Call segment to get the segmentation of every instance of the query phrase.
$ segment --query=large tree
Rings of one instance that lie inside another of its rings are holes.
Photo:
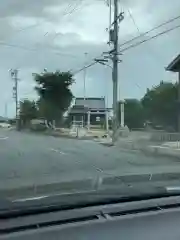
[[[124,110],[124,119],[125,125],[127,125],[130,129],[135,128],[142,128],[144,123],[144,118],[143,109],[142,105],[140,101],[136,99],[125,99]],[[120,120],[121,115],[120,110],[120,102],[119,104],[119,122]]]
[[[145,122],[150,122],[153,127],[159,125],[165,129],[173,131],[177,129],[178,110],[178,87],[177,83],[165,82],[161,81],[158,85],[151,88],[152,89],[148,89],[144,96],[140,101],[136,99],[126,99],[124,109],[125,120],[125,124],[130,128],[137,128],[142,127]],[[120,119],[120,112],[119,114],[119,121]]]
[[[177,124],[177,116],[178,110],[177,97],[178,93],[177,88],[177,84],[169,83],[170,82],[165,82],[161,81],[160,84],[147,91],[141,101],[143,106],[146,119],[146,120],[151,122],[155,125],[160,125],[166,128],[168,127],[172,127],[176,130]]]
[[[72,91],[71,93],[70,87],[74,81],[73,76],[70,72],[63,72],[57,71],[55,72],[44,72],[40,74],[36,74],[35,73],[34,78],[37,84],[35,88],[39,96],[38,107],[40,116],[45,118],[45,119],[49,121],[56,120],[56,121],[60,120],[63,114],[68,108],[72,100],[73,96]]]
[[[19,113],[21,122],[23,127],[29,126],[30,122],[30,120],[33,120],[31,119],[37,118],[38,114],[37,105],[36,107],[36,103],[35,101],[31,101],[27,99],[26,100],[20,101],[20,111]]]

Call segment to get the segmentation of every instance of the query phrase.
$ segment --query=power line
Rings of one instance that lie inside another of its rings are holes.
[[[174,18],[170,19],[167,21],[149,30],[144,33],[143,33],[138,36],[131,39],[127,41],[122,44],[120,44],[120,47],[133,41],[140,38],[140,37],[144,36],[149,33],[155,30],[172,22],[180,18],[180,15]],[[176,29],[180,27],[180,25],[178,25],[174,27],[157,34],[149,38],[137,43],[133,44],[128,47],[121,50],[121,52],[123,52],[129,49],[137,46],[143,43],[153,39],[164,34]],[[97,62],[94,61],[89,64],[85,66],[84,66],[78,70],[72,73],[74,74],[74,75],[79,73],[85,69],[86,69],[96,64]],[[130,12],[129,10],[129,12],[134,23],[135,24],[138,31],[139,33],[140,31],[135,21],[135,20]],[[67,54],[56,53],[54,54],[61,55],[69,55]],[[28,49],[22,46],[19,47],[22,48],[26,50],[28,50]],[[16,47],[18,46],[14,46],[12,47]],[[102,55],[101,53],[100,58]],[[1,42],[0,45],[2,45]],[[71,56],[74,57],[76,56]]]
[[[178,16],[177,16],[168,20],[167,21],[162,23],[143,33],[138,36],[135,37],[119,45],[119,47],[121,47],[127,44],[132,42],[133,41],[142,37],[149,33],[162,27],[166,25],[175,21],[175,20],[180,19],[180,15]],[[137,46],[141,44],[157,37],[166,33],[175,29],[179,27],[179,25],[177,26],[162,32],[145,40],[142,41],[129,46],[121,50],[121,52],[123,52],[129,49]],[[94,65],[96,62],[93,61],[93,62],[88,65],[83,67],[75,72],[74,74],[76,74],[84,70],[84,68],[88,68]],[[133,18],[133,22],[135,22],[135,19],[133,17],[131,13],[131,18]],[[136,23],[135,23],[138,30],[140,32],[139,28]],[[101,56],[96,57],[94,58],[102,57],[102,53]]]
[[[82,5],[83,1],[84,0],[80,0],[80,2],[77,1],[75,5],[72,10],[67,13],[66,13],[61,17],[64,17],[68,15],[70,15],[76,11],[77,11],[80,6]],[[61,32],[55,32],[55,35],[53,39],[51,40],[53,41],[57,38],[60,33],[61,35]],[[73,6],[73,4],[72,4],[68,7]]]
[[[129,13],[130,17],[131,18],[133,23],[139,34],[142,34],[139,27],[138,26],[134,17],[133,16],[133,15],[130,10],[131,9],[127,9],[128,13]],[[134,81],[135,86],[139,88],[141,91],[141,88],[139,84],[135,82]]]
[[[112,15],[112,0],[104,0],[105,4],[109,7],[109,30],[110,30],[112,23],[111,25]]]
[[[140,28],[139,28],[137,23],[134,17],[133,16],[133,15],[130,10],[131,9],[127,9],[127,10],[132,21],[139,34],[143,34],[142,33],[140,30]],[[150,50],[150,54],[152,55],[152,50],[150,49],[146,49],[149,50]],[[157,59],[157,56],[159,59],[159,55],[158,57],[156,52],[155,54]]]
[[[86,69],[96,64],[98,62],[94,61],[88,65],[85,66],[78,70],[74,72],[73,71],[73,75],[77,74],[84,70],[85,69]]]
[[[138,36],[135,37],[131,39],[126,41],[123,43],[119,45],[121,47],[127,44],[132,42],[133,41],[142,37],[152,32],[153,31],[154,31],[164,26],[177,20],[178,19],[180,19],[180,15],[178,16],[177,16],[174,18],[170,19],[167,21],[160,24],[155,27],[154,27],[151,29],[143,33]]]
[[[71,14],[78,9],[79,5],[83,3],[81,2],[84,0],[80,0],[80,2],[76,2],[76,3],[72,10],[68,12],[66,11],[74,5],[72,3],[68,4],[68,6],[63,15],[61,16],[63,17],[67,15],[70,15]],[[24,46],[20,46],[13,44],[10,43],[8,44],[0,42],[0,46],[1,45],[17,48],[30,51],[36,51],[39,49],[31,49]],[[36,24],[32,26],[27,26],[29,27],[25,28],[19,30],[18,33],[32,28],[37,27],[44,23],[46,21],[42,21],[42,22]],[[70,54],[55,52],[53,52],[53,54],[63,56],[68,56],[72,58],[77,58],[77,56]],[[56,38],[59,33],[60,35],[60,32],[54,34],[58,34],[52,39],[52,41]],[[48,46],[45,46],[47,50],[48,48],[52,50],[54,49]],[[44,36],[45,36],[49,33],[47,32]],[[39,44],[41,44],[40,42]]]
[[[130,17],[132,20],[134,25],[139,33],[141,34],[141,32],[137,24],[136,23],[136,22],[132,14],[128,8],[128,12],[130,16]]]
[[[135,47],[141,44],[156,38],[169,32],[174,30],[178,28],[180,28],[180,25],[178,25],[169,29],[159,33],[153,36],[141,41],[131,45],[121,50],[121,52],[123,52],[127,50]]]
[[[69,15],[70,15],[77,10],[78,6],[77,5],[69,12],[66,11],[74,5],[69,3],[67,8],[65,10],[61,17],[61,19],[66,16]],[[18,31],[19,32],[27,30],[32,28],[37,27],[46,22],[44,21],[41,22],[36,24],[32,26],[30,26],[26,28],[24,28]],[[58,34],[56,32],[53,34]],[[81,2],[83,1],[81,0],[80,0]]]
[[[41,25],[41,24],[45,22],[43,21],[39,22],[41,23],[37,23],[33,25],[29,26],[19,29],[17,29],[13,35],[27,30],[33,28],[34,28]],[[20,6],[20,8],[18,8],[22,11],[26,6],[24,3],[26,2],[24,0],[22,5],[22,2],[18,3]],[[14,4],[10,4],[10,6],[8,6],[8,9],[13,9],[13,6],[18,4],[17,3],[16,1]],[[0,17],[0,18],[4,18],[2,17]],[[43,9],[42,10],[43,12]]]
[[[83,0],[79,0],[79,2],[77,1],[75,5],[72,9],[68,14],[71,14],[77,10],[78,10],[78,9],[81,5],[83,2]]]
[[[121,50],[121,52],[127,51],[127,50],[135,47],[146,42],[156,38],[169,32],[174,30],[178,28],[180,28],[180,25],[178,25],[169,29],[159,33],[151,37],[149,37],[149,38],[139,42],[131,45]],[[86,68],[88,68],[96,64],[98,62],[93,61],[93,62],[86,66],[85,66],[78,70],[73,73],[74,74],[76,74],[82,71]],[[102,57],[102,54],[101,55]]]
[[[4,42],[0,42],[0,45],[10,47],[24,50],[28,51],[32,51],[36,52],[40,49],[32,48],[27,48],[29,47],[13,44],[9,44]],[[71,54],[58,52],[50,52],[56,55],[64,56],[68,56],[73,58],[77,58],[77,56]]]
[[[14,34],[17,34],[25,31],[28,30],[41,26],[42,24],[46,22],[46,20],[45,22],[44,20],[40,22],[33,25],[22,28],[15,31],[15,32],[12,37],[14,36]],[[68,9],[73,6],[72,2],[71,4],[68,4],[68,6],[65,11],[62,15],[61,17],[63,18],[64,16],[72,14],[73,12],[77,10],[78,7],[76,2],[76,6],[69,12],[67,12]],[[48,20],[49,19],[50,21],[50,18],[46,19]],[[84,0],[80,0],[81,2]]]
[[[98,64],[96,63],[98,62],[93,59],[100,58],[102,57],[104,53],[101,53],[101,54],[94,57],[93,57],[88,65],[85,65],[81,68],[75,71],[71,70],[69,71],[72,71],[73,74],[77,74],[85,69],[86,69],[96,64]]]
[[[35,52],[39,50],[39,49],[34,48],[30,48],[23,46],[21,46],[14,44],[2,42],[0,42],[0,45],[16,48],[18,48],[24,50],[31,51],[35,51]],[[40,22],[42,23],[38,23],[32,26],[27,26],[29,27],[21,29],[17,32],[21,32],[26,30],[29,29],[40,26],[40,25],[44,23],[44,21]],[[72,58],[77,58],[77,56],[70,54],[65,53],[53,52],[53,54],[63,56],[68,56]],[[72,14],[77,8],[77,2],[75,6],[70,12],[65,12],[63,16],[62,17],[66,15]],[[48,46],[46,46],[46,50],[47,49],[53,50],[53,48],[51,48]],[[72,5],[74,4],[69,4],[67,8],[67,11]],[[84,0],[80,0],[81,2]],[[45,36],[47,33],[44,35]]]
[[[63,17],[72,13],[77,10],[79,6],[82,2],[84,0],[77,0],[74,5],[74,3],[69,3],[67,7],[64,12]],[[69,9],[71,10],[69,11],[68,12]],[[73,8],[71,9],[69,8]]]

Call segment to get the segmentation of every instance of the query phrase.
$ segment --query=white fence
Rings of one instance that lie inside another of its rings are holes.
[[[151,140],[153,141],[166,142],[171,142],[180,141],[180,133],[175,133],[159,132],[153,132],[151,136]]]

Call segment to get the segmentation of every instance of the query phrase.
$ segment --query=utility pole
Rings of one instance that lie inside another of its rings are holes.
[[[112,140],[113,144],[114,144],[116,140],[117,122],[117,100],[118,92],[117,94],[118,86],[118,0],[114,0],[114,21],[113,38],[113,47],[114,45],[113,54],[113,59],[112,57],[113,63],[113,70],[112,74],[113,86],[113,126],[112,124],[113,131]]]
[[[110,45],[111,44],[113,45],[113,49],[107,53],[110,54],[105,58],[104,56],[104,59],[95,59],[95,61],[103,65],[105,65],[109,67],[112,68],[112,73],[113,91],[113,115],[112,132],[113,130],[112,139],[112,143],[114,144],[116,140],[116,134],[118,126],[118,63],[120,62],[118,56],[119,55],[118,48],[118,33],[119,27],[118,29],[119,22],[121,22],[124,18],[124,13],[122,12],[118,13],[118,0],[113,0],[114,2],[114,16],[113,23],[111,23],[111,6],[112,0],[109,0],[110,10],[110,17],[109,36],[109,40],[108,44]],[[111,67],[111,66],[105,63],[109,61],[106,59],[111,59],[113,64],[113,66]]]
[[[118,13],[118,0],[114,0],[114,16],[113,23],[111,23],[111,4],[112,0],[109,0],[110,8],[110,17],[109,36],[109,40],[108,45],[113,44],[113,48],[111,51],[107,52],[104,52],[104,54],[107,54],[108,53],[108,56],[104,56],[104,59],[94,59],[95,61],[103,65],[105,65],[111,68],[112,70],[113,93],[113,115],[112,132],[113,130],[112,139],[112,143],[114,144],[116,140],[116,134],[118,127],[118,64],[120,61],[118,57],[119,54],[118,49],[118,33],[119,27],[118,29],[119,22],[121,22],[124,18],[124,13],[122,12]],[[105,63],[109,61],[107,60],[111,58],[113,65],[112,67],[108,64]]]
[[[118,50],[118,29],[119,31],[118,25],[119,25],[118,23],[124,19],[124,17],[122,11],[119,15],[118,10],[118,0],[114,0],[114,16],[113,29],[110,30],[110,42],[113,43],[113,48],[111,52],[112,56],[113,66],[112,76],[113,84],[113,121],[112,128],[113,132],[112,137],[112,143],[114,144],[116,140],[116,133],[118,126],[118,103],[118,64],[119,60],[118,55],[119,55]]]
[[[11,77],[14,82],[13,91],[13,97],[15,100],[16,116],[16,124],[18,120],[18,79],[19,81],[18,76],[18,70],[16,69],[11,69],[10,71]]]
[[[83,87],[84,101],[84,105],[85,107],[86,99],[86,67],[84,69],[83,76],[83,80],[84,86]],[[83,126],[83,128],[86,124],[86,114],[85,112],[83,118],[83,124],[82,122]],[[85,67],[86,65],[86,64],[87,58],[86,60],[87,56],[87,53],[84,53],[85,59]],[[89,114],[88,112],[88,117],[87,118],[88,118],[87,120],[88,124],[87,122],[88,128],[89,130]]]

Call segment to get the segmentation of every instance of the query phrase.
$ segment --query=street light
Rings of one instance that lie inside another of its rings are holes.
[[[113,68],[111,65],[105,63],[109,62],[108,61],[108,59],[99,59],[95,58],[94,60],[96,60],[94,61],[102,65],[109,67],[111,70],[112,72]],[[107,107],[108,105],[108,92],[107,94]],[[108,89],[108,86],[107,87]]]
[[[113,71],[113,67],[108,64],[107,65],[108,59],[96,59],[98,58],[94,59],[95,61],[96,62],[102,65],[109,67],[111,70],[112,71]],[[109,119],[109,115],[107,111],[106,114],[106,124],[107,132],[109,132],[109,121],[108,123]],[[107,108],[108,106],[108,91],[107,93]],[[107,84],[108,85],[108,81]],[[107,87],[108,90],[108,86]]]

